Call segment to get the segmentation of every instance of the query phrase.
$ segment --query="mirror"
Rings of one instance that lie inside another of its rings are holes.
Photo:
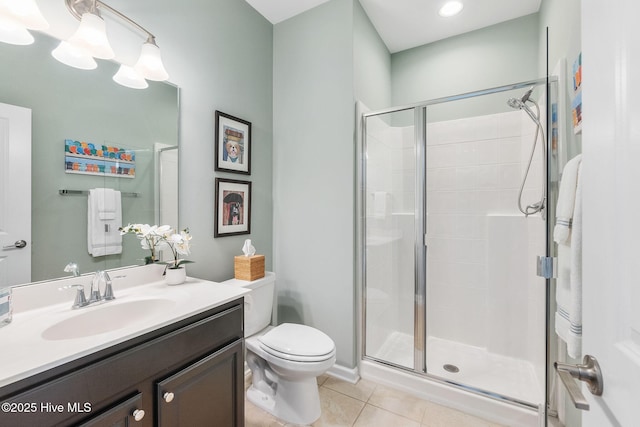
[[[142,264],[146,255],[135,236],[122,236],[122,254],[93,257],[88,253],[87,234],[87,191],[94,188],[109,188],[121,191],[122,223],[164,223],[177,227],[177,157],[179,105],[178,88],[170,84],[149,81],[149,89],[137,90],[120,86],[111,79],[118,67],[115,63],[98,60],[98,68],[90,71],[80,70],[59,63],[50,54],[60,41],[43,34],[34,34],[35,43],[28,46],[17,46],[0,43],[0,57],[3,65],[0,69],[0,102],[32,109],[32,140],[31,281],[45,280],[68,275],[62,271],[69,261],[77,262],[82,272]],[[103,174],[69,173],[65,171],[65,140],[79,141],[130,150],[135,154],[135,177],[107,176]],[[66,195],[60,194],[60,190],[69,190]],[[161,201],[164,206],[161,214],[159,208]]]

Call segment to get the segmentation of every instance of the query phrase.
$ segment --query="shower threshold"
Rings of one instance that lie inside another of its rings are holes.
[[[536,406],[540,402],[544,402],[543,378],[538,375],[534,366],[531,362],[490,352],[483,348],[434,337],[427,337],[427,371],[430,375],[468,387],[485,391],[491,394],[501,395]],[[397,365],[409,367],[413,365],[413,339],[411,335],[393,331],[375,354],[370,355],[379,360],[385,360]],[[450,366],[459,370],[448,368]]]

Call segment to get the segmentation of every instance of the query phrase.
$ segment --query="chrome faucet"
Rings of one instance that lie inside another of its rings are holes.
[[[103,300],[111,300],[115,299],[112,287],[112,283],[111,279],[109,275],[106,271],[102,271],[98,270],[95,274],[92,280],[90,292],[89,303],[97,302]],[[102,295],[100,293],[100,285],[104,282],[104,291]]]
[[[111,279],[108,273],[105,271],[97,270],[91,282],[91,286],[88,301],[85,295],[84,286],[80,284],[70,285],[64,286],[58,289],[77,289],[75,300],[72,306],[72,309],[80,308],[103,300],[107,301],[115,299]],[[79,269],[77,263],[71,262],[65,267],[64,271],[73,273],[73,277],[79,277],[80,275]],[[100,285],[103,283],[104,290],[103,294],[100,293]]]
[[[113,292],[112,283],[111,279],[109,275],[106,271],[102,271],[102,276],[101,276],[105,283],[103,297],[107,301],[115,299],[115,296]]]

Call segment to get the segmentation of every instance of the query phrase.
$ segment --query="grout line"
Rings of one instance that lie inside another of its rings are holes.
[[[354,426],[355,425],[362,414],[362,413],[367,405],[366,402],[360,410],[357,416],[354,421],[351,425],[352,426]]]

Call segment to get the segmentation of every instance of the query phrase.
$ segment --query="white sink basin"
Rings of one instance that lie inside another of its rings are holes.
[[[172,300],[161,298],[153,299],[139,299],[120,302],[118,300],[106,302],[99,306],[80,308],[77,314],[53,324],[42,332],[42,339],[53,341],[87,337],[109,332],[123,328],[137,322],[143,321],[163,313],[175,306],[176,302]]]

